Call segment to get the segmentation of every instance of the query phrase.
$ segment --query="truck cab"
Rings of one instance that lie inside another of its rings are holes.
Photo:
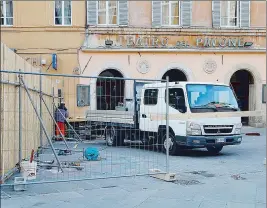
[[[222,112],[231,112],[240,111],[236,98],[230,86],[225,84],[200,82],[169,82],[168,95],[166,89],[166,83],[161,83],[145,84],[142,89],[141,93],[141,97],[139,117],[139,129],[144,132],[153,133],[157,135],[156,143],[162,144],[163,149],[166,153],[167,143],[167,139],[169,140],[169,151],[170,155],[174,155],[179,149],[205,148],[212,153],[219,153],[225,145],[235,145],[240,144],[242,140],[241,131],[242,126],[241,117],[221,118],[197,118],[185,120],[186,119],[169,119],[169,138],[167,138],[166,131],[166,120],[152,120],[150,115],[166,114],[166,96],[169,96],[169,101],[168,110],[170,115],[183,115],[188,114],[193,115],[199,113]]]

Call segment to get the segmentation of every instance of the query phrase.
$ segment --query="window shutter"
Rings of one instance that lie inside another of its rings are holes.
[[[122,0],[118,2],[119,8],[119,25],[123,26],[127,26],[128,24],[128,1],[126,0]]]
[[[161,1],[152,1],[152,27],[160,27],[161,25]]]
[[[192,1],[181,1],[181,25],[184,26],[191,26],[192,18]]]
[[[87,1],[87,25],[92,26],[96,26],[97,24],[97,1],[94,1],[91,0]]]
[[[240,1],[240,27],[250,27],[250,1]]]
[[[220,20],[221,16],[220,11],[220,1],[212,1],[212,23],[213,27],[220,27]]]

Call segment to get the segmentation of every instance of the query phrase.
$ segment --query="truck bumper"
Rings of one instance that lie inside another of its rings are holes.
[[[229,136],[188,136],[184,137],[178,136],[175,137],[176,139],[177,144],[180,145],[195,148],[200,148],[210,146],[220,146],[233,145],[237,145],[241,143],[242,141],[242,136],[240,135],[233,135]]]

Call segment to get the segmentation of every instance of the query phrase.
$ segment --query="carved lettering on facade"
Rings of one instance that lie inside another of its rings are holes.
[[[243,38],[228,38],[230,39],[224,38],[204,38],[206,39],[201,38],[197,38],[196,41],[196,46],[199,47],[203,46],[204,47],[223,47],[221,48],[228,47],[244,47],[244,42]]]
[[[183,48],[187,48],[191,46],[188,41],[179,38],[177,41],[173,40],[171,41],[175,43],[169,44],[170,40],[166,37],[155,37],[141,36],[137,37],[133,36],[127,36],[126,39],[126,46],[131,48],[132,47],[151,47],[164,48],[168,47]],[[211,38],[207,37],[203,38],[198,36],[195,40],[195,44],[192,44],[192,46],[200,47],[213,48],[223,48],[227,47],[234,48],[246,47],[245,43],[243,38]],[[123,47],[122,40],[123,39],[120,39],[121,43],[122,48]],[[251,43],[250,47],[253,44]]]

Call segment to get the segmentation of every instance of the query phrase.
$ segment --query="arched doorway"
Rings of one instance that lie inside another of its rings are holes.
[[[247,70],[237,70],[232,76],[230,80],[230,84],[231,84],[238,100],[239,108],[243,111],[253,110],[253,105],[255,93],[255,87],[253,75]],[[248,125],[249,123],[249,118],[247,117],[243,117],[242,120],[243,125]]]
[[[115,108],[120,102],[123,103],[124,99],[124,91],[125,81],[123,80],[114,79],[102,78],[98,78],[96,84],[97,106],[97,110],[115,110]],[[118,70],[112,69],[107,69],[105,70],[99,74],[99,77],[114,77],[123,78],[123,76]]]
[[[165,73],[162,77],[163,80],[166,80],[166,77],[169,76],[169,80],[170,82],[179,81],[187,81],[187,77],[184,72],[178,69],[171,69],[166,72]]]

